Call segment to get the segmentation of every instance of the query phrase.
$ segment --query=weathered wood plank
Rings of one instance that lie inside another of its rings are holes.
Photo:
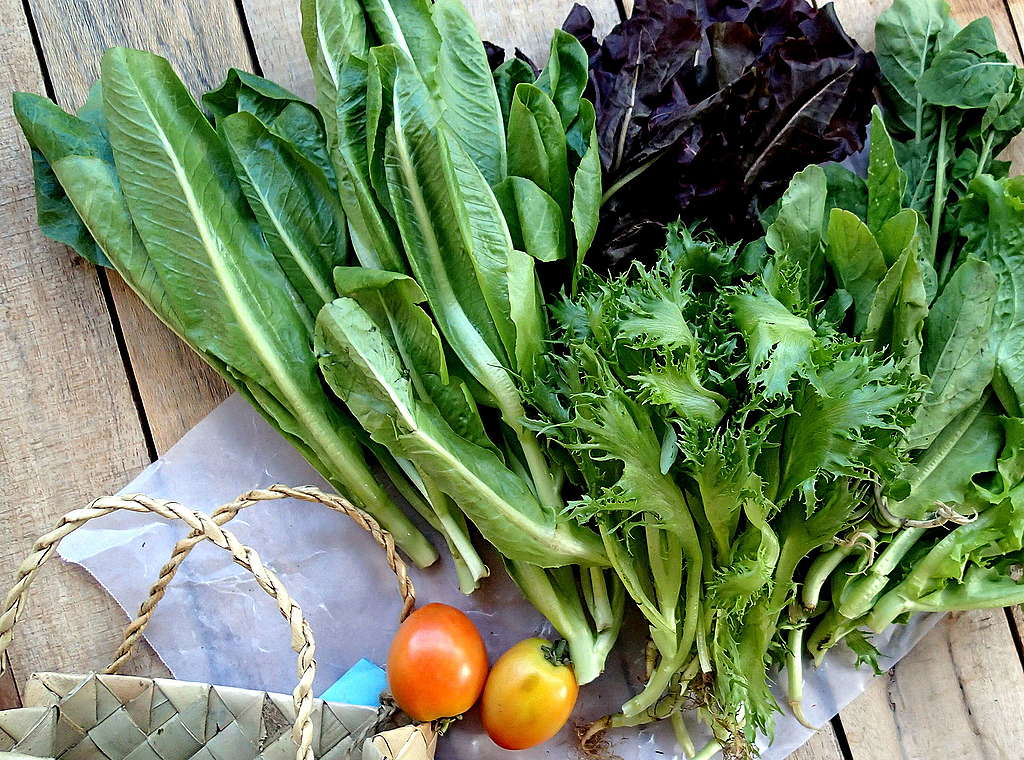
[[[900,727],[897,721],[895,706],[891,700],[890,691],[893,685],[894,675],[890,673],[875,679],[864,693],[844,709],[840,717],[854,760],[896,760],[904,757],[901,748]],[[948,687],[940,693],[936,692],[938,698],[945,699]]]
[[[517,46],[537,63],[542,64],[547,59],[552,30],[560,26],[573,6],[572,0],[463,0],[477,23],[483,37],[511,51]],[[615,0],[595,0],[584,3],[594,15],[596,33],[600,38],[620,20]]]
[[[56,99],[63,107],[74,107],[83,101],[88,89],[98,75],[100,58],[107,46],[124,45],[149,50],[168,57],[184,80],[197,93],[218,85],[229,65],[251,69],[244,33],[232,0],[171,0],[155,3],[144,0],[123,0],[114,4],[101,0],[29,0]],[[110,273],[111,289],[146,417],[158,454],[166,450],[228,394],[227,386],[153,317],[115,274]]]
[[[956,757],[984,760],[1018,757],[1024,741],[1024,676],[1003,610],[985,610],[946,617],[886,678],[842,712],[842,722],[855,760],[879,760]]]
[[[286,87],[311,102],[316,102],[316,93],[300,32],[300,4],[298,0],[242,0],[245,19],[263,75]]]
[[[805,744],[789,756],[789,760],[845,760],[833,727],[829,724],[818,730],[816,734]]]
[[[315,91],[301,39],[299,5],[298,0],[243,0],[245,18],[263,74],[315,103]],[[517,45],[536,62],[541,63],[546,59],[552,30],[560,25],[574,4],[571,0],[545,0],[534,2],[523,0],[466,0],[465,4],[476,22],[484,38],[511,49]],[[618,11],[614,0],[587,3],[595,17],[597,31],[603,35],[619,20]]]
[[[22,6],[18,0],[0,0],[0,166],[0,250],[4,251],[0,277],[0,417],[0,526],[0,585],[5,593],[34,539],[51,528],[64,512],[87,505],[93,498],[117,488],[149,460],[104,297],[94,270],[42,236],[36,225],[30,155],[11,110],[11,90],[43,91],[44,83]],[[113,600],[82,572],[53,562],[39,578],[31,604],[19,623],[12,656],[19,681],[37,669],[79,670],[104,667],[116,648],[125,620]],[[139,659],[138,666],[157,675],[162,671],[154,659]]]

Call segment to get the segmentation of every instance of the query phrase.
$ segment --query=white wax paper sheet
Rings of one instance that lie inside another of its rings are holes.
[[[275,570],[302,607],[316,636],[317,694],[324,690],[361,657],[382,664],[397,623],[399,600],[394,577],[386,567],[380,548],[346,517],[319,505],[280,499],[245,510],[228,526]],[[295,663],[286,626],[273,603],[247,572],[232,564],[224,552],[207,543],[196,548],[168,590],[145,636],[178,679],[288,693],[295,685]],[[173,499],[196,509],[210,510],[249,489],[277,483],[327,486],[303,459],[238,396],[228,399],[122,491]],[[59,547],[64,559],[83,565],[126,610],[134,614],[186,526],[143,515],[116,512],[71,534]],[[488,557],[493,574],[473,596],[460,595],[450,560],[425,571],[411,570],[419,603],[441,601],[464,609],[479,627],[493,660],[519,639],[534,635],[555,636],[551,628],[522,598],[493,555]],[[870,670],[854,669],[849,652],[834,652],[819,669],[806,665],[805,712],[812,722],[820,726],[863,691],[872,677]],[[639,683],[638,656],[643,627],[634,621],[600,679],[582,689],[575,719],[586,722],[616,710]],[[442,760],[533,760],[573,757],[574,739],[569,729],[540,748],[511,754],[494,746],[481,731],[472,712],[441,741],[438,756]],[[668,725],[624,730],[611,735],[611,750],[625,760],[681,760]],[[907,653],[935,622],[926,616],[878,641],[887,667]],[[782,760],[812,734],[786,714],[779,716],[775,740],[762,756],[767,760]]]

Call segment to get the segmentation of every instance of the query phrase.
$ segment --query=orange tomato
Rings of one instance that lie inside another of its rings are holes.
[[[482,638],[471,620],[462,612],[448,605],[431,603],[415,611],[402,623],[391,645],[387,663],[387,673],[390,690],[400,708],[413,719],[421,722],[460,715],[471,707],[479,697],[487,677],[488,659]]]
[[[502,655],[492,668],[485,687],[481,704],[483,725],[491,739],[500,747],[513,750],[530,748],[544,742],[556,735],[570,717],[578,695],[578,688],[571,665],[563,664],[565,659],[562,647],[540,638],[531,638],[518,643]]]

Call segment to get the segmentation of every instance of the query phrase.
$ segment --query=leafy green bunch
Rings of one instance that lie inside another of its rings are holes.
[[[832,168],[816,189],[827,188],[832,209],[822,240],[831,273],[851,304],[842,324],[847,332],[907,361],[925,388],[902,446],[909,460],[897,478],[878,484],[873,519],[862,531],[873,547],[871,561],[851,569],[846,546],[821,557],[804,594],[804,607],[820,613],[823,591],[831,606],[814,628],[807,644],[817,659],[843,639],[860,644],[862,629],[878,632],[914,612],[958,610],[1014,604],[1024,600],[1021,578],[1020,426],[1024,368],[1019,351],[1022,316],[1021,180],[1007,177],[1008,165],[993,158],[1023,127],[1021,72],[999,51],[987,18],[957,30],[943,3],[897,3],[878,20],[879,56],[887,96],[872,125],[872,150],[866,183],[853,181],[843,170]]]
[[[574,37],[555,34],[550,63],[539,76],[509,69],[494,77],[474,25],[458,1],[319,0],[303,3],[303,34],[317,80],[319,110],[266,79],[232,70],[223,86],[196,102],[163,58],[137,51],[113,48],[104,55],[101,78],[86,107],[72,116],[40,96],[17,94],[15,110],[34,151],[41,227],[97,264],[114,267],[156,315],[218,371],[336,487],[378,518],[413,560],[425,567],[438,555],[381,483],[389,482],[447,542],[467,594],[489,572],[472,543],[469,521],[508,558],[549,568],[578,564],[599,568],[607,563],[598,537],[563,517],[558,474],[525,418],[518,380],[532,376],[547,333],[535,263],[562,260],[574,268],[593,238],[601,189],[593,108],[584,98],[587,56]],[[599,585],[603,628],[617,627],[615,592]],[[582,605],[577,587],[566,603]]]
[[[785,634],[805,559],[821,548],[834,546],[866,513],[871,484],[895,476],[904,461],[898,449],[920,390],[905,362],[889,358],[838,331],[822,307],[807,297],[808,271],[820,245],[801,233],[803,206],[792,196],[782,204],[769,238],[777,249],[725,245],[712,236],[674,224],[656,265],[610,279],[586,272],[578,296],[557,305],[558,341],[531,397],[543,414],[539,426],[565,449],[568,475],[582,494],[572,505],[574,517],[599,531],[615,572],[646,621],[658,656],[645,690],[628,702],[610,725],[628,725],[677,714],[695,700],[721,742],[749,749],[758,733],[769,732],[776,707],[768,670],[786,649]]]

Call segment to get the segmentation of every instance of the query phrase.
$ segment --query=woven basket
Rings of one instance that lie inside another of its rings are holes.
[[[415,600],[413,586],[391,538],[372,518],[340,496],[327,494],[312,487],[275,486],[246,493],[208,515],[170,501],[135,495],[101,498],[64,516],[53,530],[38,539],[19,569],[16,582],[6,598],[0,618],[0,676],[9,665],[6,656],[16,622],[38,570],[63,538],[89,521],[122,509],[183,521],[193,530],[178,542],[135,620],[130,623],[113,662],[102,674],[75,675],[48,673],[33,674],[24,687],[24,707],[0,712],[0,758],[40,757],[64,760],[291,760],[388,760],[401,754],[402,760],[431,760],[437,738],[430,726],[407,725],[378,733],[395,714],[391,710],[327,703],[313,698],[312,687],[316,671],[314,636],[302,612],[273,571],[265,566],[256,552],[222,527],[243,509],[268,500],[291,498],[320,503],[351,518],[385,550],[387,563],[396,575],[403,600],[402,619],[411,611]],[[193,547],[206,540],[229,552],[234,562],[252,573],[259,585],[275,602],[290,627],[293,649],[297,654],[298,685],[290,696],[204,684],[116,675],[138,641],[171,580]]]

